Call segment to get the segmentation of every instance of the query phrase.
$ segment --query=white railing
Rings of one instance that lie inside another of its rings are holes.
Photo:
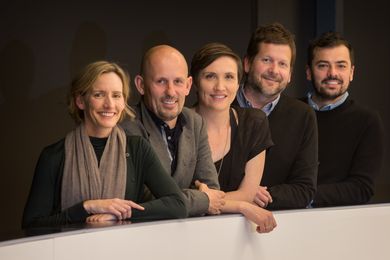
[[[132,259],[136,260],[149,259],[190,259],[203,260],[210,259],[237,260],[254,259],[258,260],[299,259],[324,259],[328,260],[343,259],[365,259],[386,260],[390,259],[390,204],[378,204],[380,205],[349,207],[279,211],[274,213],[279,226],[272,232],[268,234],[257,234],[253,225],[240,215],[228,215],[142,223],[110,227],[86,229],[41,236],[37,236],[14,240],[0,243],[0,260],[15,259],[19,260],[28,259],[37,259],[41,260],[52,259],[58,260],[63,259]]]

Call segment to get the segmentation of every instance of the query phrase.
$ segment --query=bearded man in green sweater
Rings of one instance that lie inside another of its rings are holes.
[[[384,131],[382,122],[378,114],[374,111],[358,104],[349,96],[348,89],[354,75],[354,52],[351,44],[336,32],[327,32],[311,42],[308,49],[308,61],[306,71],[307,79],[312,82],[313,89],[307,94],[306,102],[316,111],[319,135],[319,162],[317,191],[312,204],[315,207],[330,206],[351,205],[367,203],[374,194],[374,178],[380,172],[384,155]]]

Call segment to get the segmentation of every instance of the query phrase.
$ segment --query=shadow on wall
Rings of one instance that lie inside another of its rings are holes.
[[[35,119],[38,116],[33,113],[33,102],[29,97],[29,92],[34,80],[35,60],[32,50],[28,45],[21,41],[17,40],[12,40],[0,52],[0,83],[3,100],[0,106],[0,113],[2,120],[0,139],[2,154],[0,158],[0,170],[2,177],[0,192],[2,211],[8,214],[2,214],[1,224],[6,226],[0,230],[10,227],[15,227],[16,223],[20,224],[20,218],[22,210],[22,206],[25,200],[29,186],[31,168],[36,158],[30,158],[26,155],[34,154],[37,138],[33,134],[33,128],[37,126]],[[44,112],[39,114],[44,117]]]
[[[0,172],[2,176],[0,187],[0,198],[3,212],[8,212],[0,216],[0,230],[2,234],[11,234],[20,229],[21,218],[32,180],[35,166],[40,153],[44,147],[57,141],[65,136],[75,126],[67,111],[66,97],[70,82],[66,85],[51,86],[44,89],[52,89],[48,92],[35,99],[31,98],[31,89],[37,69],[33,50],[28,44],[19,40],[9,42],[0,52],[0,84],[2,97],[0,107],[2,122],[0,141],[2,152],[0,163]],[[94,23],[84,22],[79,27],[75,34],[69,59],[70,79],[86,64],[98,60],[105,59],[107,46],[106,41],[106,36],[103,30]]]

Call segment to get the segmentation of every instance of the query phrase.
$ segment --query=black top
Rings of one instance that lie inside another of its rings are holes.
[[[382,122],[378,114],[372,110],[358,105],[353,99],[348,98],[341,106],[329,111],[316,111],[319,135],[319,160],[318,183],[317,192],[314,201],[313,206],[331,206],[360,204],[368,202],[374,192],[374,178],[379,174],[383,162],[384,152],[384,130]]]
[[[106,145],[108,138],[89,137],[91,143],[94,149],[96,157],[97,157],[98,165],[100,165],[100,161],[104,151],[104,149]]]
[[[268,204],[267,209],[283,209],[306,208],[312,200],[316,189],[318,161],[318,138],[316,118],[314,111],[305,103],[282,94],[275,108],[268,117],[271,134],[274,145],[267,151],[265,166],[261,186],[267,186],[270,193],[273,199],[273,203]]]
[[[145,207],[144,211],[133,209],[131,220],[146,220],[185,217],[186,215],[185,199],[182,193],[171,177],[164,171],[156,155],[150,145],[141,137],[131,136],[127,136],[127,169],[125,199],[139,202],[143,195],[144,185],[148,187],[158,199],[140,204]],[[71,224],[85,221],[88,215],[83,206],[83,200],[65,210],[61,210],[61,187],[65,157],[64,138],[62,140],[45,148],[42,152],[36,167],[32,185],[23,215],[23,227],[50,226],[55,226],[63,224]]]
[[[239,107],[232,108],[237,111],[238,125],[231,109],[230,113],[230,122],[232,130],[231,137],[231,147],[228,153],[224,157],[221,170],[219,175],[220,189],[226,192],[237,190],[241,182],[245,175],[245,167],[247,162],[260,153],[273,145],[269,129],[267,117],[266,117],[265,113],[260,110],[248,108],[247,110]],[[221,160],[215,163],[217,171],[218,172]]]

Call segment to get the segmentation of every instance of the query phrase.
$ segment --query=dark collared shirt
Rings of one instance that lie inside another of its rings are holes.
[[[171,173],[172,175],[175,171],[177,166],[177,159],[179,140],[181,134],[183,130],[183,126],[185,125],[185,119],[182,115],[181,113],[178,115],[176,124],[174,128],[170,129],[170,127],[162,120],[158,117],[151,111],[147,109],[152,119],[161,133],[165,143],[167,145],[167,149],[171,160]]]

